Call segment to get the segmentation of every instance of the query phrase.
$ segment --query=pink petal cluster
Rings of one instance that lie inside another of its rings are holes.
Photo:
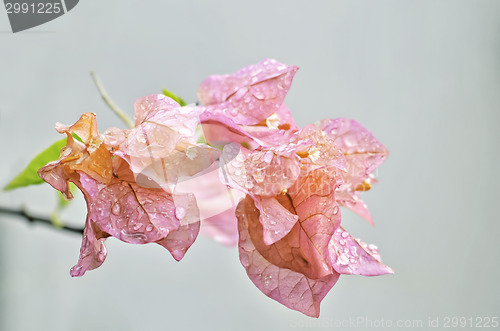
[[[198,96],[203,105],[180,107],[173,99],[160,95],[150,95],[137,100],[135,106],[135,127],[129,130],[109,129],[102,134],[98,132],[94,113],[86,113],[72,126],[55,125],[58,131],[67,135],[68,141],[58,160],[48,164],[39,170],[39,176],[71,199],[68,182],[73,182],[83,193],[87,203],[88,212],[78,264],[71,269],[71,276],[80,276],[102,264],[106,256],[105,239],[110,236],[135,244],[157,243],[168,249],[176,260],[180,260],[195,240],[200,230],[227,245],[238,244],[240,260],[251,280],[264,294],[290,308],[314,317],[319,316],[320,303],[342,274],[380,275],[394,272],[381,262],[376,246],[368,245],[353,237],[341,227],[341,206],[350,209],[373,224],[369,211],[359,194],[369,189],[376,181],[372,173],[387,157],[388,151],[373,135],[356,121],[343,118],[322,121],[299,129],[284,101],[297,69],[268,58],[256,64],[244,67],[234,74],[211,76],[203,81],[198,90]],[[200,127],[206,143],[199,143]]]
[[[129,130],[109,129],[104,134],[98,133],[95,114],[86,113],[72,126],[55,125],[58,131],[67,135],[67,144],[61,152],[59,159],[39,169],[39,176],[68,198],[72,198],[68,183],[73,182],[82,192],[87,203],[87,216],[79,261],[71,270],[71,276],[81,276],[87,271],[99,267],[107,257],[104,243],[107,237],[112,236],[126,242],[136,244],[156,243],[168,249],[176,260],[180,260],[197,237],[200,226],[199,210],[193,193],[180,193],[175,190],[175,183],[183,176],[191,176],[211,166],[219,151],[205,144],[198,144],[194,138],[197,123],[198,110],[180,107],[176,102],[165,96],[155,95],[139,99],[136,103],[136,127]],[[73,135],[79,137],[81,141],[76,140]]]
[[[390,268],[382,264],[376,246],[366,244],[354,238],[341,227],[340,206],[347,207],[373,224],[367,205],[359,197],[359,192],[368,190],[375,181],[372,173],[387,157],[388,151],[373,135],[356,121],[343,118],[327,120],[299,129],[283,101],[297,68],[267,59],[255,65],[248,66],[231,75],[207,77],[200,87],[197,95],[206,105],[201,117],[208,143],[217,143],[221,138],[238,143],[226,145],[222,155],[222,178],[230,187],[244,192],[246,196],[237,207],[240,259],[250,279],[264,294],[290,308],[314,317],[319,316],[319,306],[321,301],[342,274],[356,274],[370,276],[392,273]],[[224,156],[238,153],[236,157],[224,161]]]

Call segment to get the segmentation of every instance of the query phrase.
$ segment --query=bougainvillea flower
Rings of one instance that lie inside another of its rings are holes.
[[[267,295],[290,308],[298,310],[310,316],[318,316],[320,302],[339,277],[339,273],[334,270],[331,265],[328,245],[336,229],[340,224],[340,213],[334,196],[336,179],[332,177],[336,171],[328,171],[325,167],[308,172],[304,170],[294,186],[285,193],[275,197],[278,203],[292,214],[297,216],[297,220],[290,231],[283,238],[267,246],[262,235],[263,230],[260,220],[260,213],[252,199],[248,197],[239,204],[237,214],[239,222],[240,237],[239,248],[241,261],[253,283]],[[278,217],[274,222],[281,222]]]
[[[198,92],[198,96],[201,102],[206,106],[207,110],[213,113],[221,113],[225,116],[234,120],[237,124],[246,125],[254,125],[266,119],[279,110],[290,87],[293,77],[298,69],[296,66],[288,66],[271,59],[265,59],[255,65],[250,65],[243,68],[231,75],[216,75],[206,78],[199,87]]]
[[[291,135],[289,143],[279,148],[262,147],[249,151],[242,147],[238,156],[224,166],[230,186],[246,193],[248,197],[240,203],[237,210],[240,236],[239,240],[240,258],[250,278],[263,293],[291,308],[312,316],[319,314],[319,303],[341,274],[358,274],[370,276],[391,273],[391,269],[381,263],[378,253],[372,246],[355,240],[340,227],[341,218],[339,203],[358,197],[348,189],[353,176],[349,171],[352,167],[352,159],[348,162],[352,149],[346,149],[342,141],[336,142],[337,137],[328,136],[319,126],[309,125]],[[300,305],[288,290],[300,282],[319,287],[317,293],[310,289],[304,292],[303,301]],[[286,273],[287,277],[279,280],[282,273]],[[342,199],[337,199],[337,194],[343,194]],[[288,169],[288,173],[283,175],[284,169]]]
[[[291,214],[277,202],[275,197],[286,191],[296,183],[302,168],[306,164],[309,171],[323,167],[334,167],[346,171],[346,164],[344,155],[318,127],[312,125],[306,127],[292,135],[289,142],[278,147],[265,147],[249,150],[236,144],[227,145],[224,149],[225,153],[229,148],[238,149],[238,155],[230,161],[225,161],[223,178],[230,187],[240,190],[254,199],[255,205],[260,213],[260,220],[263,227],[264,242],[268,245],[280,239],[289,232],[297,220],[297,216]]]
[[[351,236],[341,225],[341,206],[346,207],[373,224],[368,208],[359,196],[361,192],[369,190],[376,181],[373,172],[387,157],[388,151],[371,133],[356,121],[342,118],[322,121],[299,129],[284,101],[297,69],[268,58],[256,64],[245,67],[233,74],[210,76],[202,82],[198,90],[198,96],[203,105],[182,107],[172,99],[163,95],[151,95],[138,99],[135,104],[135,127],[129,130],[109,129],[102,134],[98,133],[95,114],[86,113],[72,126],[56,125],[56,130],[67,135],[67,142],[57,161],[51,162],[39,170],[39,175],[68,198],[72,198],[68,183],[73,182],[82,191],[87,203],[87,217],[78,264],[71,269],[71,276],[82,276],[86,271],[99,267],[106,257],[105,239],[111,236],[132,244],[156,243],[168,249],[176,260],[180,260],[195,240],[200,230],[226,245],[238,244],[240,260],[250,279],[264,294],[288,307],[313,317],[319,317],[320,303],[342,274],[373,276],[394,272],[382,262],[377,248]]]
[[[204,105],[200,118],[203,124],[204,135],[209,142],[221,140],[236,142],[245,142],[253,147],[277,144],[280,136],[286,135],[297,128],[289,109],[282,103],[291,85],[293,77],[298,69],[296,66],[288,66],[271,59],[266,59],[256,64],[247,66],[230,75],[216,75],[206,78],[201,84],[198,90],[198,97]]]
[[[110,235],[123,241],[136,244],[157,243],[168,249],[176,260],[180,260],[194,241],[199,231],[199,213],[194,194],[173,194],[160,187],[139,185],[136,180],[145,165],[167,158],[160,145],[165,143],[165,149],[185,151],[189,148],[188,144],[196,145],[189,136],[193,131],[184,130],[189,123],[181,123],[180,115],[171,109],[160,109],[155,113],[146,113],[139,125],[131,130],[110,130],[106,136],[98,134],[95,114],[85,113],[76,124],[69,126],[56,125],[57,130],[67,135],[68,141],[58,160],[50,163],[39,170],[39,176],[71,199],[68,182],[73,182],[82,192],[87,203],[88,210],[79,262],[71,271],[71,276],[80,276],[84,273],[101,265],[106,255],[104,239]],[[145,135],[149,139],[153,146],[139,144],[142,126],[147,124],[152,132]],[[161,100],[175,107],[172,100]],[[151,154],[143,155],[145,149],[150,149]],[[79,137],[82,142],[73,139],[73,134]],[[177,160],[179,166],[185,160]],[[201,163],[206,164],[203,156]],[[178,144],[172,143],[171,139]]]

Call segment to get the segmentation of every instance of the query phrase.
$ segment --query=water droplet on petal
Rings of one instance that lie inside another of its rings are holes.
[[[146,137],[144,133],[141,133],[137,135],[137,140],[141,143],[145,144],[147,142]]]
[[[115,203],[112,208],[112,213],[115,215],[119,215],[120,213],[120,209],[121,211],[120,205],[117,203]]]
[[[242,264],[246,269],[250,264],[249,258],[247,254],[243,254],[240,256],[240,260]]]
[[[193,160],[198,154],[197,148],[195,147],[190,147],[186,149],[186,155],[189,159]]]
[[[344,142],[347,147],[352,147],[356,145],[356,143],[355,138],[349,135],[346,135],[344,138]]]
[[[99,251],[97,253],[97,260],[102,263],[104,260],[106,256],[106,249],[103,243],[102,242]]]
[[[184,218],[186,214],[186,209],[182,207],[176,207],[175,212],[176,217],[179,219],[179,220]]]
[[[254,179],[257,183],[262,183],[264,180],[264,176],[262,172],[260,171],[255,172],[253,175],[252,175]]]
[[[272,161],[273,156],[273,152],[271,151],[267,151],[264,155],[263,160],[264,162],[269,163]]]
[[[82,266],[78,265],[77,265],[73,267],[72,267],[70,271],[70,274],[73,276],[79,276],[81,274]]]
[[[338,258],[337,262],[341,265],[347,265],[349,262],[348,258],[344,255],[342,255]]]
[[[255,97],[256,98],[260,100],[263,100],[265,97],[264,93],[263,93],[259,91],[255,92],[253,94]]]
[[[138,223],[136,224],[132,227],[134,231],[137,231],[144,226],[143,225],[142,223]]]

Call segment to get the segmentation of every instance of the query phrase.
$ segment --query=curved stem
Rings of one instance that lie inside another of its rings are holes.
[[[27,212],[23,209],[18,210],[9,208],[1,207],[0,205],[0,214],[6,214],[20,217],[26,219],[29,223],[33,223],[37,222],[52,226],[58,229],[67,231],[80,234],[83,234],[83,229],[65,225],[55,227],[53,222],[50,219],[32,215]]]
[[[134,124],[131,120],[126,114],[119,106],[114,103],[108,95],[101,81],[95,72],[91,71],[90,74],[103,100],[112,111],[130,128],[134,128]]]

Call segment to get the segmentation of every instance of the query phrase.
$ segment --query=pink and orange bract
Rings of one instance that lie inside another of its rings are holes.
[[[264,294],[288,307],[313,317],[319,317],[320,303],[342,274],[355,274],[373,276],[394,272],[382,263],[376,247],[354,238],[341,227],[341,207],[349,208],[373,224],[370,213],[358,193],[368,190],[376,181],[372,173],[387,157],[388,151],[373,135],[356,121],[343,118],[323,121],[300,129],[294,121],[290,111],[283,102],[298,68],[267,59],[246,67],[231,75],[210,76],[199,86],[198,97],[204,105],[183,107],[164,95],[150,95],[137,100],[135,106],[135,128],[124,130],[112,128],[102,133],[98,133],[95,115],[87,112],[72,126],[55,125],[58,132],[67,134],[68,140],[58,159],[39,169],[39,176],[71,199],[68,183],[73,182],[83,192],[88,210],[79,261],[71,270],[71,276],[81,276],[87,271],[99,267],[106,258],[105,239],[111,236],[132,244],[158,243],[168,249],[176,260],[180,260],[195,240],[200,230],[227,245],[238,244],[240,260],[250,279]],[[206,142],[200,142],[197,128],[201,128]],[[219,202],[206,204],[205,199]],[[74,139],[73,134],[81,138],[81,142]]]

